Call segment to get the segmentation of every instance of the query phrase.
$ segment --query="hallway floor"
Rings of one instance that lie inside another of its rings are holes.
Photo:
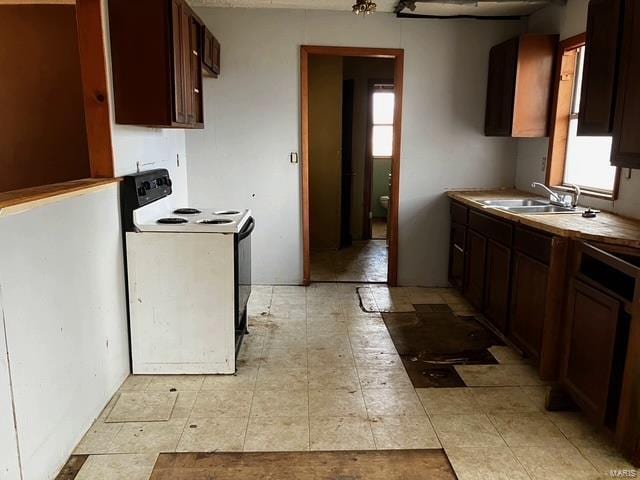
[[[310,452],[305,459],[317,451],[396,451],[385,457],[393,459],[410,451],[443,450],[460,480],[579,480],[607,478],[609,470],[633,468],[576,412],[545,412],[543,403],[547,388],[516,351],[504,346],[490,347],[494,365],[466,365],[454,367],[465,383],[459,388],[414,388],[385,323],[385,312],[402,312],[443,310],[468,318],[475,313],[455,291],[447,289],[395,288],[328,283],[302,287],[255,287],[250,303],[250,334],[242,348],[236,376],[130,376],[77,447],[64,480],[119,479],[213,478],[212,456],[202,455],[199,469],[164,477],[167,462],[178,457],[157,456],[161,453],[190,452]],[[224,479],[243,479],[241,470],[235,477],[228,472]],[[172,464],[174,473],[183,468],[176,461]],[[405,478],[439,478],[416,474]]]
[[[318,282],[360,282],[383,283],[387,282],[388,256],[388,250],[385,240],[369,240],[365,241],[354,241],[351,247],[338,250],[327,250],[311,249],[311,280]]]

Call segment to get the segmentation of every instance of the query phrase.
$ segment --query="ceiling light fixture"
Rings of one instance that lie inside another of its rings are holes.
[[[356,2],[352,8],[353,12],[357,15],[368,15],[375,12],[377,5],[371,0],[356,0]]]

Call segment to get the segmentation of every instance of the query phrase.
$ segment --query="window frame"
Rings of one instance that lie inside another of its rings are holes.
[[[576,73],[576,56],[573,52],[586,45],[586,34],[583,33],[560,42],[556,60],[553,90],[553,98],[550,127],[549,148],[547,160],[546,183],[551,187],[561,190],[573,191],[564,182],[566,158],[571,118],[578,117],[574,112],[574,97]],[[618,199],[621,169],[617,167],[612,193],[594,189],[583,188],[582,195],[607,200],[614,200]]]
[[[369,149],[371,152],[371,158],[376,159],[390,159],[393,155],[393,145],[395,141],[394,133],[395,119],[392,119],[392,123],[389,124],[385,123],[375,123],[373,117],[374,93],[394,93],[394,103],[395,101],[395,89],[393,83],[389,83],[388,81],[373,81],[370,86],[370,100],[371,104],[370,121],[368,126],[369,130],[368,141],[369,145]],[[392,154],[387,156],[373,155],[373,131],[375,126],[381,126],[392,127]]]

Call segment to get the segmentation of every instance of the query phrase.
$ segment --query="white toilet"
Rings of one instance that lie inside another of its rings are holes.
[[[388,196],[381,196],[379,199],[379,204],[386,210],[388,210],[389,206],[390,197]]]

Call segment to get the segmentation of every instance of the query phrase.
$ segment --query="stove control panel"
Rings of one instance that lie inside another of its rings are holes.
[[[132,219],[134,210],[135,210],[172,194],[172,182],[168,170],[164,169],[155,169],[124,176],[121,186],[121,201],[123,221],[126,229],[133,226]]]

